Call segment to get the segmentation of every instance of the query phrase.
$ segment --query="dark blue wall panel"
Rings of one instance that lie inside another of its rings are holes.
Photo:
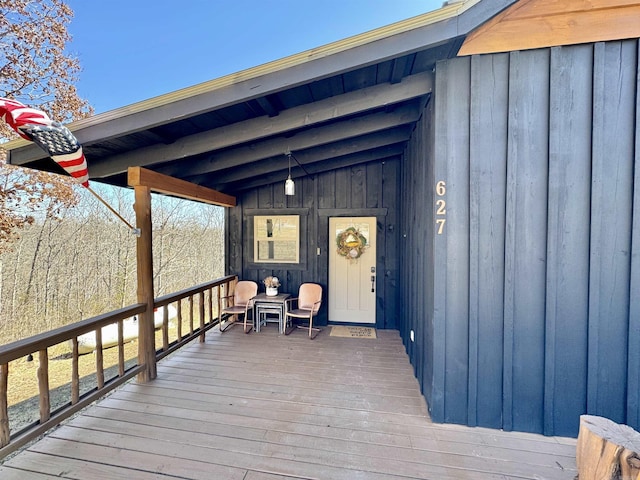
[[[591,231],[591,257],[589,331],[589,389],[587,412],[596,415],[603,415],[619,423],[626,423],[626,400],[630,287],[630,267],[634,162],[637,71],[637,41],[599,43],[595,46],[594,65],[593,152],[593,181]]]
[[[635,166],[632,229],[630,288],[628,351],[627,415],[627,423],[640,429],[640,347],[640,295],[640,156],[640,95],[636,95],[635,108],[635,151],[634,162]],[[638,69],[637,77],[636,92],[640,92],[640,49],[636,42],[637,58],[636,65]]]
[[[507,188],[505,252],[505,292],[504,399],[504,429],[541,432],[542,422],[544,386],[544,317],[546,286],[546,244],[548,163],[549,50],[512,53],[510,59]]]
[[[435,322],[439,330],[436,343],[444,342],[444,365],[440,365],[440,373],[444,369],[444,385],[440,381],[437,387],[445,389],[444,422],[466,423],[468,410],[469,322],[469,155],[470,89],[470,57],[442,65],[438,73],[441,83],[436,83],[436,111],[445,112],[435,123],[435,155],[436,159],[435,182],[446,181],[446,193],[437,199],[446,201],[446,214],[435,216],[446,221],[441,234],[436,233],[435,248],[436,265],[435,284],[445,288],[443,294],[435,296]],[[454,162],[443,161],[443,159],[460,159]],[[455,252],[455,255],[448,254],[444,252]]]
[[[545,323],[545,418],[544,431],[549,434],[571,435],[577,433],[579,415],[585,411],[587,386],[587,341],[589,294],[589,251],[591,174],[592,70],[593,47],[589,45],[574,47],[559,47],[551,49],[550,70],[551,81],[550,111],[549,180],[547,242],[546,317],[541,318]]]
[[[504,87],[508,82],[509,70],[509,54],[488,56],[478,56],[471,59],[470,161],[470,234],[469,257],[470,278],[469,283],[469,388],[468,425],[502,428],[504,305],[504,260],[507,154],[508,92]]]

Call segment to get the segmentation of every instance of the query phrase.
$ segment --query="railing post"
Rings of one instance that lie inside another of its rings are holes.
[[[48,349],[39,350],[39,366],[37,370],[37,374],[39,390],[39,401],[40,423],[46,422],[50,417],[50,398],[49,379],[48,356]]]
[[[139,381],[146,382],[157,377],[153,312],[154,306],[152,235],[151,206],[151,192],[149,188],[144,186],[134,186],[135,200],[134,208],[136,216],[136,225],[140,232],[137,242],[137,299],[139,303],[145,303],[147,307],[145,312],[139,316],[139,326],[138,363],[146,367],[138,376]]]
[[[205,294],[203,290],[199,295],[199,307],[200,325],[200,329],[199,342],[204,344],[205,340]]]
[[[9,364],[1,364],[0,367],[0,448],[9,444],[10,440],[10,431],[8,413],[8,376]]]

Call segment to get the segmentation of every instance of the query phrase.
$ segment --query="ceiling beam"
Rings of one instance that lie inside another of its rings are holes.
[[[286,150],[297,151],[350,138],[359,136],[414,122],[419,118],[420,110],[417,103],[403,105],[392,112],[377,112],[373,114],[306,130],[291,137],[276,137],[210,155],[204,158],[200,157],[189,167],[189,162],[173,162],[165,168],[157,168],[165,174],[183,177],[214,172],[251,163],[260,160],[283,154]]]
[[[407,141],[410,136],[411,130],[409,126],[400,126],[395,128],[346,140],[301,151],[293,152],[296,160],[306,168],[310,165],[339,157],[367,152]],[[256,162],[246,168],[234,169],[193,177],[185,177],[188,181],[203,185],[210,185],[223,190],[226,183],[240,181],[259,176],[268,175],[274,171],[287,170],[288,164],[288,158],[284,154]],[[296,165],[293,161],[292,166]]]
[[[236,206],[236,198],[232,196],[198,185],[182,180],[157,173],[153,171],[139,167],[133,167],[128,170],[128,185],[133,187],[140,186],[148,187],[151,191],[205,203],[228,207]]]
[[[305,167],[309,175],[316,175],[329,171],[396,157],[402,154],[405,145],[401,143],[386,147],[336,158],[323,162],[319,162]],[[280,182],[284,184],[284,180],[288,174],[286,169],[258,177],[253,177],[247,181],[237,182],[232,183],[227,186],[228,191],[237,192],[260,187]],[[307,175],[298,166],[296,169],[292,168],[292,178],[297,179],[301,178]]]
[[[156,163],[161,163],[229,147],[313,125],[419,97],[431,93],[433,86],[433,74],[429,72],[407,77],[395,85],[383,84],[321,100],[313,103],[281,111],[277,117],[264,116],[181,138],[169,145],[161,144],[139,149],[124,154],[109,156],[102,162],[89,164],[91,175],[98,177],[125,171],[130,166],[146,166]]]

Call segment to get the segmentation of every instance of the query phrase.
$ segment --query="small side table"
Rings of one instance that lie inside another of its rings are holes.
[[[259,334],[262,323],[269,321],[268,315],[273,315],[277,316],[277,320],[279,327],[279,333],[284,333],[285,315],[285,310],[286,306],[285,301],[292,295],[287,293],[280,293],[274,296],[268,296],[264,293],[260,293],[252,299],[254,306],[255,329]]]

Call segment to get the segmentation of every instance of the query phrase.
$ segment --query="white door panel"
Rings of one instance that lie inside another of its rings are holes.
[[[376,305],[375,280],[372,283],[372,275],[375,279],[376,256],[376,217],[330,217],[329,222],[329,241],[332,242],[329,249],[329,321],[351,323],[375,324]],[[337,236],[351,227],[355,228],[367,240],[367,245],[360,257],[356,259],[345,257],[339,254],[336,242]]]

